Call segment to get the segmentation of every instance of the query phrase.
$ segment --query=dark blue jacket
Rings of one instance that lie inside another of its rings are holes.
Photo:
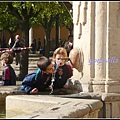
[[[20,90],[22,90],[28,93],[30,93],[31,90],[35,88],[37,88],[39,92],[40,91],[44,91],[47,87],[48,88],[51,83],[51,76],[53,75],[49,74],[50,75],[43,73],[42,72],[39,68],[38,70],[37,70],[34,72],[26,75],[24,79],[23,78],[22,87],[21,85]]]

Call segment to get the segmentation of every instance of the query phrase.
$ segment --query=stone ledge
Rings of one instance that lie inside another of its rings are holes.
[[[118,93],[103,93],[102,96],[102,101],[109,102],[111,102],[120,101],[120,94]]]
[[[86,99],[94,99],[100,97],[100,94],[94,95],[96,94],[92,95],[91,96],[92,92],[91,94],[89,93],[80,92],[76,90],[70,89],[64,90],[66,89],[59,89],[61,90],[57,89],[59,90],[54,90],[54,94],[50,95],[49,96],[50,91],[45,92],[41,93],[41,92],[33,96],[44,96],[44,98],[47,94],[49,97],[53,97],[61,99],[68,99],[70,100],[75,99],[79,101],[80,99],[84,99],[81,101],[84,101]],[[7,103],[6,98],[8,98],[10,96],[15,97],[19,96],[23,97],[21,99],[25,98],[27,94],[24,92],[22,92],[18,90],[21,84],[21,81],[17,81],[17,85],[15,86],[4,86],[0,87],[0,102],[5,102],[6,105]],[[87,104],[87,108],[86,106],[85,109],[81,107],[78,109],[77,107],[78,111],[78,112],[81,116],[82,118],[82,115],[85,117],[85,116],[89,118],[90,117],[89,115],[90,113],[93,114],[94,117],[97,116],[98,112],[97,113],[98,109],[98,105],[99,106],[98,104],[95,108],[94,102],[92,105]],[[27,116],[25,117],[30,116],[27,118],[34,118],[35,115],[35,118],[40,117],[42,116],[40,115],[38,115],[34,113],[36,109],[37,108],[33,109],[33,111],[26,113],[22,112],[22,108],[21,111],[17,110],[16,110],[14,115],[10,117],[14,117],[15,116],[19,118],[21,115],[21,117],[25,118],[23,117]],[[67,113],[67,115],[63,115],[63,118],[67,116],[68,117],[73,117],[73,116],[76,112],[77,115],[77,111],[75,110],[76,111],[71,111],[71,113]],[[25,100],[24,99],[23,103],[20,102],[20,105],[23,105],[24,102],[26,101],[32,104],[29,99]],[[81,113],[81,112],[86,111],[88,110],[89,111],[88,114],[85,112],[84,113],[86,114],[84,115],[82,114]],[[15,102],[11,103],[12,106],[12,104],[16,106],[17,106],[16,101],[13,100]],[[6,112],[8,115],[10,111],[11,113],[11,110],[10,110]],[[50,112],[51,115],[50,116],[54,113],[52,112]],[[61,106],[61,112],[63,108]],[[94,111],[96,111],[96,115],[95,115]],[[17,112],[18,113],[19,113],[20,116],[18,116]],[[65,106],[65,108],[68,107],[70,106]],[[49,109],[49,112],[51,109],[53,108]],[[27,96],[32,96],[30,95],[29,95]],[[73,109],[71,108],[70,108],[68,109]],[[77,116],[79,117],[80,116],[76,115]],[[58,116],[57,116],[58,118],[60,117]],[[34,97],[33,100],[34,102]],[[97,103],[99,104],[98,101]],[[25,106],[27,107],[26,104]],[[59,106],[55,107],[56,108]],[[28,106],[30,106],[29,104]],[[74,114],[72,114],[73,112]],[[58,94],[59,93],[61,94]],[[32,98],[31,99],[32,101]],[[36,105],[36,102],[35,103]]]
[[[6,97],[6,118],[22,118],[20,117],[26,118],[84,118],[87,114],[90,118],[90,114],[96,113],[96,110],[98,114],[98,111],[103,107],[103,103],[102,102],[98,100],[86,99],[74,99],[57,97],[45,95],[18,95],[12,96],[10,95]],[[95,114],[94,118],[96,116]],[[20,116],[19,115],[20,113]]]

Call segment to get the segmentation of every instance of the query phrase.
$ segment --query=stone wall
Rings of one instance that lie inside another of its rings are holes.
[[[120,73],[119,75],[120,67],[120,61],[119,63],[120,55],[119,53],[120,49],[119,45],[120,43],[119,41],[120,37],[120,21],[120,3],[118,2],[108,2],[110,1],[104,2],[96,2],[77,1],[73,2],[73,12],[74,32],[74,47],[78,47],[83,50],[84,56],[84,63],[83,72],[84,74],[82,78],[80,78],[81,74],[76,70],[74,70],[74,74],[73,78],[74,80],[78,80],[82,87],[82,91],[87,92],[100,92],[105,93],[103,92],[112,93],[110,92],[116,93],[120,93],[120,88],[119,90],[120,84]]]
[[[103,105],[101,101],[97,100],[87,99],[81,99],[67,98],[57,97],[49,95],[18,95],[16,96],[7,96],[6,101],[6,117],[9,118],[58,118],[56,119],[65,118],[98,118],[98,116],[99,112]]]

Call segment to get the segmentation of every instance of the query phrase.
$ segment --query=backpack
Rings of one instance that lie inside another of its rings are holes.
[[[12,85],[16,85],[16,77],[17,79],[16,74],[13,68],[10,66],[10,80],[11,80],[10,84]]]

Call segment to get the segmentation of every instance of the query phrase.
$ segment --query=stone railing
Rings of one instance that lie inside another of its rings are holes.
[[[99,112],[103,105],[103,104],[100,100],[86,99],[65,98],[59,96],[45,95],[21,95],[11,96],[11,95],[6,97],[6,118],[98,118],[98,116]]]
[[[0,89],[0,103],[4,103],[6,108],[6,118],[98,118],[99,114],[99,112],[101,109],[103,105],[101,101],[99,100],[92,100],[91,96],[88,94],[82,94],[77,91],[72,89],[73,90],[68,89],[68,90],[63,89],[54,91],[54,94],[50,95],[49,96],[49,92],[41,93],[34,95],[28,95],[24,92],[22,92],[18,91],[18,89],[19,85],[15,86],[2,86]],[[58,92],[60,93],[58,96]]]

